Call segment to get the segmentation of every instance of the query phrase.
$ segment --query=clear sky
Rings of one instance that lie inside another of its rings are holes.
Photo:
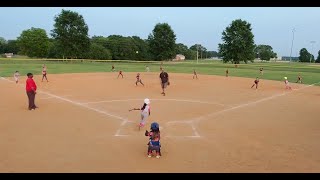
[[[312,52],[317,58],[317,52],[320,48],[320,7],[313,8],[301,7],[297,8],[265,7],[252,7],[248,8],[240,7],[178,7],[143,7],[139,8],[133,7],[89,7],[83,8],[43,7],[0,7],[0,37],[7,39],[16,39],[23,30],[33,27],[42,28],[46,30],[49,35],[53,28],[54,20],[54,16],[59,14],[63,8],[64,9],[75,11],[82,15],[89,27],[89,36],[98,35],[107,36],[116,34],[126,36],[131,36],[135,35],[140,37],[146,39],[153,29],[156,23],[161,22],[167,22],[173,29],[177,37],[177,42],[186,44],[189,47],[194,44],[199,43],[203,45],[209,50],[218,50],[218,43],[221,43],[221,34],[226,27],[234,20],[239,18],[247,21],[251,23],[256,44],[266,44],[271,45],[276,53],[280,56],[289,56],[293,34],[291,29],[296,28],[292,56],[298,56],[300,48],[306,47],[310,53],[312,49],[311,41],[315,41]]]

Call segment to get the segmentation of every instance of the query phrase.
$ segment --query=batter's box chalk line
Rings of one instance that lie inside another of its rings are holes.
[[[187,136],[171,135],[167,135],[164,137],[175,138],[199,138],[203,136],[200,136],[197,130],[192,121],[172,121],[174,122],[169,122],[165,123],[165,126],[169,124],[176,123],[178,123],[177,122],[186,124],[190,125],[193,131],[193,135]],[[125,134],[122,134],[121,131],[126,124],[129,123],[137,123],[133,121],[131,121],[126,120],[122,122],[114,135],[114,137],[129,137],[134,135]],[[162,126],[160,126],[160,130],[166,129]],[[138,122],[137,125],[138,127]]]

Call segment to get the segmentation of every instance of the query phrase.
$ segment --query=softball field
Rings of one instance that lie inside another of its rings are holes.
[[[171,85],[166,89],[166,96],[162,96],[159,78],[159,73],[141,73],[141,79],[146,86],[135,86],[135,73],[124,73],[124,78],[117,79],[117,73],[48,74],[49,83],[41,81],[41,76],[34,76],[38,87],[38,93],[36,97],[36,105],[40,107],[34,111],[27,111],[27,98],[24,87],[25,77],[22,77],[19,84],[15,84],[12,77],[0,79],[0,92],[1,96],[0,107],[0,172],[320,172],[320,123],[319,119],[320,95],[320,86],[291,84],[293,91],[285,90],[283,82],[260,79],[259,90],[250,89],[254,79],[247,78],[200,75],[198,80],[192,79],[192,75],[173,73],[169,73]],[[160,124],[162,149],[162,158],[147,158],[147,146],[148,138],[144,134],[154,120]],[[151,100],[151,114],[145,128],[139,132],[138,127],[140,111],[128,112],[132,108],[142,107],[144,97]]]

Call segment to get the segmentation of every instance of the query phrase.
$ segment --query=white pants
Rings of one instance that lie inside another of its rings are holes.
[[[143,126],[146,124],[147,119],[149,115],[148,113],[141,113],[141,116],[140,125]]]

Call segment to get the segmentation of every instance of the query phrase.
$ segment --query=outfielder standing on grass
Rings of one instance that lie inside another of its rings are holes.
[[[35,104],[35,98],[37,87],[35,81],[33,79],[33,75],[32,73],[28,73],[27,75],[28,77],[26,81],[26,91],[28,98],[29,105],[28,108],[30,110],[34,110],[38,107]]]
[[[114,72],[115,70],[115,68],[113,64],[112,67],[111,71]]]
[[[255,85],[257,90],[258,86],[259,80],[258,76],[255,81],[254,82],[254,83],[251,88],[253,88]]]
[[[302,78],[300,74],[299,73],[298,78],[296,83],[302,83]]]
[[[14,73],[14,77],[16,84],[18,83],[19,79],[20,76],[19,71],[17,71]]]
[[[228,77],[229,72],[227,68],[226,73],[226,77]]]
[[[260,74],[263,75],[263,68],[260,68]]]
[[[147,119],[150,115],[151,111],[150,110],[150,101],[147,97],[145,100],[144,98],[144,103],[142,107],[140,108],[134,108],[129,110],[129,111],[136,110],[141,110],[141,119],[139,125],[139,130],[143,127],[145,126]]]
[[[162,69],[162,73],[161,71],[159,78],[160,76],[161,83],[162,91],[161,95],[162,93],[164,97],[165,95],[165,87],[166,89],[167,85],[170,85],[168,73],[163,70],[165,69]]]
[[[48,83],[47,74],[47,69],[45,63],[42,68],[42,76],[43,74],[42,79],[42,83],[43,81],[44,77]]]
[[[136,77],[136,79],[137,79],[135,84],[136,84],[137,87],[138,83],[142,84],[144,87],[144,85],[141,80],[140,77],[140,73],[138,73]]]

